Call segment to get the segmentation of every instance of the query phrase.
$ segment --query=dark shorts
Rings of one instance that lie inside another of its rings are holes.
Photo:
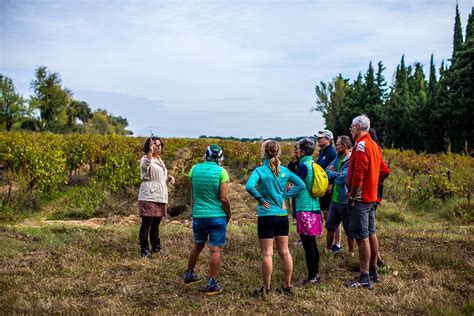
[[[365,239],[376,232],[375,215],[375,211],[373,207],[373,203],[367,203],[356,201],[354,207],[349,206],[348,210],[349,212],[349,232],[350,236],[356,239]]]
[[[344,204],[333,202],[331,202],[328,213],[328,217],[325,224],[326,229],[336,231],[342,222],[346,235],[349,235],[349,221],[348,208],[348,204]]]
[[[289,227],[288,216],[259,216],[258,219],[258,239],[267,239],[272,238],[278,236],[288,236],[289,231]]]
[[[226,236],[227,217],[218,217],[216,218],[193,218],[193,223],[194,241],[199,244],[208,242],[208,245],[213,246],[225,246]]]
[[[320,208],[321,210],[328,211],[329,209],[332,198],[331,195],[332,195],[331,192],[326,192],[324,196],[319,198]]]

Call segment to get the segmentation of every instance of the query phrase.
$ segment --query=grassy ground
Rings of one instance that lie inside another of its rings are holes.
[[[90,221],[67,224],[55,222],[39,222],[0,226],[0,313],[75,312],[95,313],[99,312],[122,313],[148,312],[251,313],[389,313],[472,314],[474,310],[473,266],[474,250],[472,226],[448,226],[428,216],[405,214],[401,222],[386,220],[396,211],[390,202],[380,209],[379,231],[382,255],[388,264],[382,271],[382,282],[372,290],[343,288],[342,283],[356,274],[350,270],[358,263],[355,258],[322,254],[320,272],[323,284],[307,289],[297,287],[293,298],[272,294],[266,300],[251,298],[248,293],[261,285],[259,252],[253,215],[249,210],[244,216],[236,214],[237,222],[229,226],[228,243],[224,250],[221,280],[226,290],[219,296],[207,297],[203,291],[204,283],[184,286],[180,277],[186,266],[188,251],[192,244],[191,222],[183,216],[177,220],[169,220],[163,223],[161,234],[165,251],[151,260],[138,257],[137,231],[139,222],[105,222],[92,226]],[[295,262],[294,283],[305,277],[304,253],[301,246],[291,245],[291,251]],[[279,257],[275,255],[274,260],[273,288],[279,286],[283,279]],[[197,267],[199,273],[206,275],[208,254],[205,250]],[[291,233],[291,241],[295,241],[297,234]]]
[[[320,264],[321,284],[310,288],[298,288],[298,281],[307,276],[302,246],[292,245],[297,238],[293,225],[290,234],[291,252],[295,263],[293,277],[295,297],[287,297],[273,293],[264,300],[251,297],[248,293],[261,287],[260,258],[256,233],[255,204],[242,186],[248,174],[228,168],[232,181],[230,189],[233,217],[228,229],[228,245],[224,248],[220,282],[226,288],[222,294],[210,297],[204,294],[204,282],[184,287],[181,279],[192,243],[192,233],[189,208],[182,214],[164,221],[160,229],[164,252],[152,259],[141,259],[138,253],[138,226],[136,188],[118,194],[109,192],[86,177],[78,177],[73,184],[68,185],[46,198],[27,191],[13,190],[12,198],[2,200],[0,216],[0,314],[25,313],[183,313],[360,314],[457,314],[474,315],[474,231],[472,207],[469,199],[457,197],[440,199],[431,199],[422,203],[413,198],[421,185],[412,185],[407,171],[393,166],[391,176],[386,184],[386,199],[378,211],[378,232],[383,259],[387,264],[381,271],[382,281],[371,290],[343,288],[343,282],[356,276],[357,258],[348,257],[344,252],[338,256],[322,253]],[[185,205],[187,194],[182,190],[171,188],[170,193],[170,205]],[[280,286],[283,280],[280,259],[275,255],[272,288]],[[196,270],[205,277],[208,269],[208,251],[204,250]],[[175,173],[188,151],[182,151],[170,168]],[[324,235],[318,238],[319,248],[323,248]]]

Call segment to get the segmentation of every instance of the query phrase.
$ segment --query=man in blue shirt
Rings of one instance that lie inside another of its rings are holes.
[[[322,130],[317,132],[314,136],[316,137],[318,146],[320,148],[318,156],[316,163],[319,165],[325,170],[332,161],[337,158],[336,150],[333,145],[333,141],[334,137],[332,132],[328,130]],[[319,199],[321,212],[323,214],[324,220],[327,220],[329,207],[331,200],[331,186],[332,182],[331,180],[327,191],[325,195]],[[334,241],[331,249],[333,253],[338,253],[340,250],[340,231],[338,228],[334,236]]]

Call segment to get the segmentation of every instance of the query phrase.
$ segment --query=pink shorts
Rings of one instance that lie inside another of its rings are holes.
[[[297,212],[296,215],[297,232],[304,235],[311,236],[317,236],[321,235],[322,231],[322,221],[320,213],[301,211],[303,212]]]

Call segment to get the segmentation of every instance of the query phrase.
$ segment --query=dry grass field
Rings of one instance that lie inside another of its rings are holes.
[[[228,230],[228,244],[224,250],[223,263],[220,281],[226,288],[221,295],[208,297],[204,292],[204,282],[187,286],[183,285],[181,276],[186,266],[188,252],[192,244],[191,222],[188,213],[166,220],[162,225],[161,234],[164,252],[151,259],[142,259],[138,254],[137,232],[139,223],[136,216],[119,216],[81,221],[46,221],[41,216],[19,223],[0,226],[0,312],[5,314],[16,313],[194,313],[347,314],[363,313],[416,314],[472,314],[474,310],[474,265],[473,225],[449,225],[438,217],[427,214],[401,213],[396,204],[388,202],[381,207],[379,213],[379,232],[382,255],[387,264],[382,270],[382,281],[372,289],[345,289],[342,283],[356,275],[357,258],[350,258],[344,252],[336,256],[322,252],[320,273],[322,284],[309,288],[298,287],[298,281],[306,276],[303,248],[293,244],[297,237],[292,226],[291,251],[295,262],[294,277],[295,297],[288,297],[273,293],[265,299],[257,299],[250,296],[250,292],[261,286],[260,263],[253,202],[246,195],[241,184],[232,183],[234,218]],[[274,260],[273,289],[283,283],[279,257],[275,255]],[[205,250],[196,269],[201,274],[206,275],[208,254]],[[318,241],[321,250],[323,235]]]

